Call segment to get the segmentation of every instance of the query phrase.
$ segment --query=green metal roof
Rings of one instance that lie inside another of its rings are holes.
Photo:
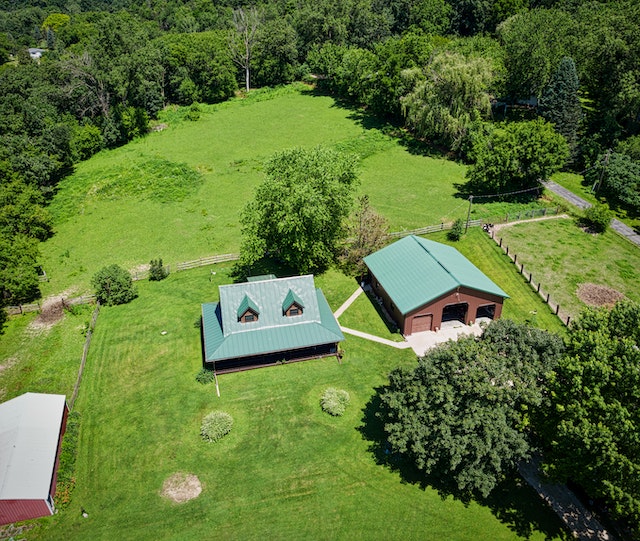
[[[321,290],[315,288],[313,275],[303,276],[220,286],[220,302],[202,304],[202,313],[205,354],[206,362],[244,357],[315,346],[342,341],[344,337],[334,316]],[[258,321],[243,323],[238,321],[237,311],[246,296],[254,299],[261,308]],[[303,314],[290,318],[283,314],[282,306],[290,291],[304,306]]]
[[[257,316],[260,312],[258,307],[248,295],[245,295],[240,304],[237,311],[237,317],[240,318],[248,309],[252,310]]]
[[[446,245],[411,235],[404,238],[364,258],[367,266],[398,308],[402,314],[406,314],[462,286],[488,293],[505,298],[509,296],[456,249]]]
[[[247,277],[247,281],[250,282],[268,280],[277,278],[276,275],[272,274],[266,274],[268,275],[263,275],[251,276]]]
[[[282,304],[282,308],[283,312],[289,309],[295,302],[299,307],[303,308],[305,307],[304,303],[296,293],[291,289],[290,289]]]

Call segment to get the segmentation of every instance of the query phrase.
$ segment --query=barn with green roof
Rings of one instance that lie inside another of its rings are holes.
[[[503,302],[509,296],[455,248],[419,237],[410,235],[368,256],[364,260],[369,270],[369,277],[373,291],[380,297],[385,308],[405,336],[418,332],[439,330],[444,322],[455,321],[471,324],[480,318],[497,319],[501,316]]]
[[[220,301],[202,304],[202,338],[204,365],[220,373],[240,370],[275,364],[281,361],[294,361],[336,355],[338,351],[338,343],[345,339],[321,290],[315,287],[313,275],[283,278],[261,277],[242,283],[219,286]]]

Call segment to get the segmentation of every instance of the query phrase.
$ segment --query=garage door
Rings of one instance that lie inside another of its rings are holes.
[[[432,319],[433,317],[431,313],[427,315],[422,315],[414,317],[412,321],[412,334],[418,332],[430,331],[432,328]]]

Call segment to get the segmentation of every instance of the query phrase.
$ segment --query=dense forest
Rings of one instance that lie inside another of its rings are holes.
[[[638,209],[640,176],[640,35],[637,31],[640,7],[636,1],[524,0],[331,0],[267,1],[248,6],[233,0],[110,2],[97,0],[21,2],[0,0],[0,195],[0,287],[4,305],[29,301],[39,296],[37,276],[38,242],[53,234],[46,206],[59,180],[72,171],[74,164],[105,148],[118,146],[147,132],[150,121],[168,104],[191,105],[219,102],[247,89],[305,80],[413,132],[416,137],[470,164],[469,177],[474,190],[502,190],[527,187],[559,168],[590,171],[617,205]],[[518,155],[519,168],[509,170],[509,158]]]

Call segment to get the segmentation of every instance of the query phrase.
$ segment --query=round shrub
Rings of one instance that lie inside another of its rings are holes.
[[[350,400],[348,392],[344,390],[336,389],[331,387],[326,389],[322,395],[320,403],[323,411],[333,416],[339,416],[343,415]]]
[[[209,384],[215,380],[215,372],[212,370],[206,368],[202,368],[195,377],[197,381],[202,384]]]
[[[96,297],[102,304],[109,305],[117,305],[127,303],[136,297],[137,293],[132,280],[131,276],[128,271],[115,264],[101,268],[92,278],[91,283],[95,291]]]
[[[465,223],[461,218],[457,218],[454,222],[451,229],[447,234],[448,239],[454,241],[459,241],[464,233]]]
[[[611,223],[613,215],[607,206],[603,204],[596,204],[586,209],[584,216],[584,221],[595,233],[604,233]]]
[[[233,419],[228,413],[221,411],[212,411],[203,418],[201,429],[202,438],[206,441],[211,442],[216,442],[229,433],[233,425]]]

